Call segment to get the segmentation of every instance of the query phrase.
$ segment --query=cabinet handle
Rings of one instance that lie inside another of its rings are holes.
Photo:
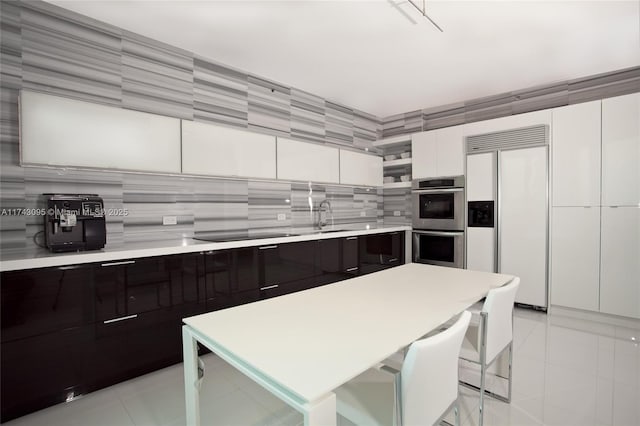
[[[390,233],[390,235],[396,235],[399,233],[397,232],[394,232]]]
[[[121,261],[117,262],[105,263],[101,264],[102,267],[114,266],[121,265],[134,264],[135,262],[135,260],[130,260],[128,261]]]
[[[357,236],[353,236],[351,237],[346,237],[346,240],[355,240],[359,238]]]
[[[138,314],[134,314],[132,315],[131,315],[115,318],[103,321],[104,324],[107,324],[122,321],[137,318]]]
[[[263,287],[260,288],[260,291],[267,290],[279,287],[279,286],[277,283],[276,285],[272,285]]]
[[[271,245],[269,246],[262,246],[258,248],[261,250],[274,249],[278,247],[278,245]]]
[[[390,262],[394,262],[398,261],[398,258],[392,258],[388,261]]]
[[[346,272],[352,272],[358,270],[358,267],[354,267],[346,269]]]

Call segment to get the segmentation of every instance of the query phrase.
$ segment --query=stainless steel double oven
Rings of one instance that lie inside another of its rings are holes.
[[[413,227],[413,258],[414,262],[461,268],[465,268],[465,237],[464,233],[465,221],[465,183],[464,176],[421,179],[416,179],[412,181]]]

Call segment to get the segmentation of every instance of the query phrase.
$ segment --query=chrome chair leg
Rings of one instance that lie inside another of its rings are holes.
[[[457,401],[456,402],[454,406],[454,420],[455,426],[460,426],[460,420],[459,405]]]

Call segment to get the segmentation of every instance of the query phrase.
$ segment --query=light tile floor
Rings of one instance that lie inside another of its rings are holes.
[[[629,328],[516,309],[514,324],[513,396],[511,404],[485,398],[485,425],[614,426],[640,426],[640,328]],[[57,405],[7,423],[6,426],[134,426],[180,426],[185,424],[182,366],[177,365],[93,393],[68,403]],[[206,355],[206,374],[201,393],[201,416],[203,425],[256,425],[293,426],[302,424],[302,416],[214,355]],[[478,423],[478,394],[461,386],[461,417],[463,426],[472,426]],[[505,389],[504,379],[490,378],[487,385],[500,393]],[[472,376],[468,365],[461,364],[461,375]],[[339,417],[338,426],[352,426],[351,422]]]

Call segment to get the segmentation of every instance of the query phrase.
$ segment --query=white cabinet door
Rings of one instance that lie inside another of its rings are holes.
[[[277,173],[278,179],[308,181],[312,182],[335,183],[339,183],[339,149],[312,143],[304,142],[278,137],[277,142]]]
[[[411,145],[412,153],[412,174],[414,179],[419,178],[438,177],[436,166],[437,144],[436,135],[434,131],[428,131],[415,134],[412,135],[412,141]]]
[[[640,93],[639,93],[602,100],[602,206],[640,206]]]
[[[590,102],[567,106],[553,109],[552,141],[553,201],[553,206],[600,206],[600,198],[601,101]]]
[[[464,174],[464,160],[465,152],[463,134],[463,126],[460,125],[436,130],[437,151],[436,156],[436,170],[439,176],[455,176]]]
[[[182,172],[186,173],[219,176],[231,176],[265,178],[276,179],[276,156],[275,137],[216,125],[182,120]]]
[[[600,298],[600,311],[611,314],[640,318],[640,207],[602,207]]]
[[[463,126],[454,126],[451,127],[424,132],[412,135],[412,170],[413,178],[423,178],[464,175],[464,158],[465,154],[463,132]]]
[[[498,246],[499,262],[499,272],[520,277],[521,283],[516,298],[516,302],[543,307],[547,305],[547,147],[542,147],[503,151],[499,153],[500,186],[499,203],[499,242]]]
[[[34,92],[22,91],[20,97],[20,123],[21,157],[23,163],[59,166],[72,166],[155,172],[180,173],[180,123],[179,119],[86,102]]]
[[[551,304],[593,311],[599,311],[600,227],[600,207],[553,207],[553,215],[551,245],[552,258],[551,265]]]
[[[340,183],[345,184],[369,186],[382,186],[383,182],[383,174],[382,157],[345,150],[340,149]]]

